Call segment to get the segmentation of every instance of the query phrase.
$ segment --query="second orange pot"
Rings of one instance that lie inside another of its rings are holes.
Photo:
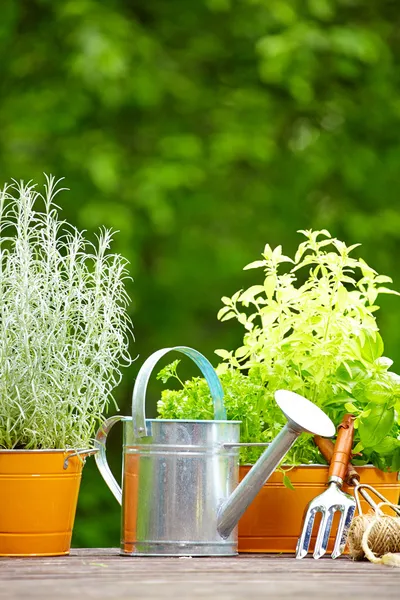
[[[283,485],[283,473],[278,471],[274,472],[257,496],[239,522],[239,533],[238,546],[239,552],[263,553],[295,553],[297,540],[301,530],[304,510],[308,502],[325,490],[328,472],[328,467],[321,465],[306,465],[293,468],[287,473],[295,489],[289,489]],[[362,483],[367,483],[373,486],[393,503],[397,504],[399,500],[400,486],[397,473],[389,473],[383,472],[371,466],[357,467]],[[240,466],[240,479],[244,478],[251,466]],[[328,552],[333,548],[334,536],[331,536]],[[316,534],[311,539],[310,550],[313,550]],[[337,520],[333,522],[332,533],[337,530]],[[368,511],[369,507],[364,501],[363,510]],[[316,532],[318,527],[317,519],[313,530]],[[349,491],[345,486],[344,491]]]
[[[0,450],[0,495],[1,499],[0,520],[0,556],[44,556],[61,555],[69,553],[78,495],[84,461],[78,456],[70,452],[61,450]]]

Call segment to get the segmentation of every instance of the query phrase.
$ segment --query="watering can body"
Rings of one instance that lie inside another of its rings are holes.
[[[237,553],[237,528],[226,539],[218,533],[217,522],[219,510],[238,484],[238,447],[224,447],[225,443],[239,443],[240,423],[231,421],[178,421],[146,420],[147,435],[139,440],[135,438],[132,417],[116,417],[103,424],[103,435],[119,418],[123,423],[123,459],[122,494],[118,487],[114,487],[115,496],[122,505],[121,538],[121,553],[129,555],[188,555],[192,556],[233,555]],[[98,466],[105,467],[99,464],[105,457],[98,456]]]
[[[288,421],[276,438],[269,444],[249,444],[268,447],[243,481],[238,486],[239,466],[239,453],[240,443],[240,422],[227,420],[220,381],[211,364],[198,352],[188,347],[176,347],[157,351],[146,360],[139,372],[134,388],[132,402],[132,417],[113,417],[107,420],[97,432],[95,443],[98,452],[95,457],[99,469],[108,486],[122,507],[121,553],[126,555],[191,556],[227,556],[237,554],[237,524],[239,519],[300,434],[305,431],[328,437],[334,435],[335,429],[329,418],[307,400],[295,394],[283,391],[281,400],[276,399]],[[214,407],[214,420],[204,421],[145,419],[145,397],[149,377],[158,360],[171,350],[178,351],[190,357],[199,367],[208,383]],[[123,421],[123,468],[121,489],[110,471],[106,458],[106,439],[111,428],[118,421]],[[316,427],[309,427],[310,419]]]

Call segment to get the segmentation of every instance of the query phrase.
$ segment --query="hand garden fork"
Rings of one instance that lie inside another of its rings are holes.
[[[331,462],[328,475],[328,489],[310,502],[305,512],[303,528],[297,544],[296,558],[303,558],[307,555],[316,514],[321,513],[321,521],[315,545],[313,556],[317,560],[326,553],[334,515],[337,511],[341,513],[333,551],[330,557],[335,558],[341,555],[345,547],[347,530],[354,515],[356,504],[352,496],[343,492],[341,488],[346,477],[353,439],[354,429],[353,415],[345,415],[339,429]]]

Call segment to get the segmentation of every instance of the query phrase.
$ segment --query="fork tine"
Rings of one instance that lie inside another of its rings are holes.
[[[296,559],[302,559],[307,555],[309,547],[316,513],[316,509],[309,505],[304,514],[301,534],[298,540],[296,550]]]
[[[343,553],[346,543],[348,529],[354,515],[355,509],[355,505],[349,505],[343,512],[341,516],[336,536],[334,548],[330,558],[334,559],[338,557]]]
[[[321,558],[326,552],[328,544],[335,508],[331,507],[327,510],[323,506],[322,513],[322,517],[318,533],[314,551],[313,556],[316,560],[317,559]]]

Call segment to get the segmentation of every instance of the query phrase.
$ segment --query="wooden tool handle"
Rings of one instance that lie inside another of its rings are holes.
[[[348,473],[348,466],[350,458],[353,441],[354,431],[354,419],[352,415],[346,414],[338,428],[338,433],[331,460],[328,476],[328,480],[332,477],[338,477],[344,481]]]
[[[334,443],[330,439],[315,435],[314,440],[321,453],[330,465],[333,454],[334,448]],[[356,481],[360,481],[360,475],[356,470],[350,462],[347,469],[345,481],[348,485],[354,485]]]

